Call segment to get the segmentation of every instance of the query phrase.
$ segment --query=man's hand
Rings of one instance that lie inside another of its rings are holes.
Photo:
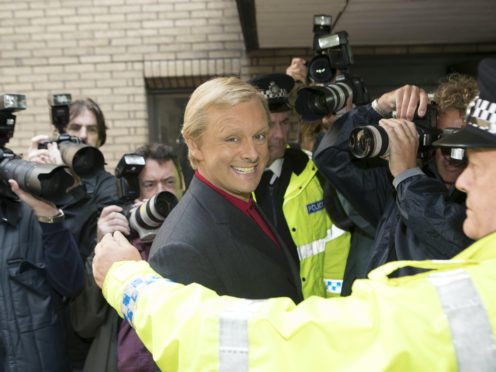
[[[32,161],[43,164],[57,164],[59,165],[64,164],[57,143],[47,143],[47,149],[38,149],[38,146],[40,143],[49,141],[49,137],[46,135],[39,135],[32,138],[30,147],[28,150],[27,160]]]
[[[403,119],[412,120],[418,105],[417,113],[422,118],[426,112],[426,108],[429,101],[427,93],[422,89],[413,85],[405,85],[405,86],[384,94],[379,98],[377,102],[380,108],[385,112],[390,113],[396,109],[396,119]]]
[[[389,147],[390,149],[388,158],[390,171],[393,176],[395,177],[406,170],[417,166],[416,159],[417,159],[418,141],[418,134],[414,123],[403,119],[383,119],[379,121],[379,125],[387,132],[389,140]]]
[[[129,235],[130,233],[129,223],[126,217],[121,213],[123,209],[119,206],[115,205],[109,205],[103,209],[98,220],[97,225],[97,240],[98,242],[107,234],[119,231],[125,235]]]
[[[291,76],[295,81],[299,81],[303,83],[307,82],[306,81],[308,70],[305,64],[305,60],[297,57],[292,59],[290,66],[289,65],[286,71],[286,74]]]
[[[129,243],[127,239],[118,231],[113,234],[113,236],[110,234],[105,235],[101,241],[95,246],[95,254],[92,265],[94,278],[98,286],[101,288],[108,272],[113,263],[120,261],[140,261],[141,257],[139,251]]]
[[[36,216],[51,217],[56,215],[59,213],[57,208],[53,203],[37,198],[21,189],[16,181],[10,178],[9,182],[11,189],[19,198],[22,201],[28,205],[32,208]]]

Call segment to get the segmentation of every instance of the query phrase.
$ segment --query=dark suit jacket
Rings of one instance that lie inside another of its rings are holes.
[[[291,257],[289,252],[278,236],[281,248],[277,247],[255,222],[213,189],[194,177],[185,195],[164,222],[151,247],[149,262],[154,269],[163,276],[177,282],[185,284],[196,282],[216,291],[220,295],[257,299],[286,296],[299,303],[302,299],[298,269]]]

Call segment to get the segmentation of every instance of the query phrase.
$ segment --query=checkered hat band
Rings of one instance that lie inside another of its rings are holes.
[[[154,283],[159,282],[167,282],[171,284],[174,283],[167,279],[161,278],[159,275],[151,274],[146,276],[135,279],[128,284],[125,289],[123,295],[121,306],[121,311],[125,319],[132,325],[133,318],[134,314],[136,308],[137,300],[141,291],[146,287]]]
[[[269,89],[262,92],[264,96],[268,99],[280,98],[284,98],[288,96],[286,89],[282,88],[278,88],[280,89],[274,90]]]
[[[483,130],[488,131],[493,134],[496,134],[496,103],[481,99],[477,96],[470,104],[467,108],[467,120],[469,124],[477,127]]]

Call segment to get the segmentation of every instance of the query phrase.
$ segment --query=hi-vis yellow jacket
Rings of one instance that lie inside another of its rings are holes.
[[[300,276],[304,298],[314,295],[325,297],[340,296],[342,283],[350,246],[350,233],[341,229],[334,225],[324,207],[324,195],[322,187],[317,175],[317,169],[313,161],[309,159],[304,170],[298,175],[293,172],[284,196],[283,207],[283,213],[295,244],[297,248],[300,261]]]
[[[120,315],[124,314],[153,355],[159,367],[166,371],[399,371],[496,371],[496,232],[475,243],[453,259],[445,261],[413,261],[391,262],[373,271],[367,280],[356,280],[351,297],[327,299],[312,297],[296,306],[288,299],[249,300],[217,295],[212,291],[195,284],[183,286],[158,277],[145,262],[126,262],[114,264],[106,278],[103,290],[107,299]],[[386,276],[405,264],[432,270],[415,276],[390,279]]]

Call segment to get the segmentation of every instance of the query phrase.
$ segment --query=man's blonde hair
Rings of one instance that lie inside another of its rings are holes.
[[[190,98],[185,109],[184,117],[184,121],[181,133],[185,139],[189,139],[199,144],[208,124],[208,110],[211,108],[229,108],[239,104],[247,102],[254,99],[259,101],[264,110],[268,124],[270,121],[270,115],[267,103],[262,94],[253,86],[235,77],[218,77],[207,81],[195,89]],[[188,150],[188,158],[193,169],[197,168],[198,164],[197,160],[193,157],[190,150]]]
[[[479,92],[477,82],[473,77],[457,73],[452,73],[442,80],[434,93],[434,100],[438,107],[438,111],[442,113],[449,109],[454,109],[458,110],[461,116],[464,117],[466,108],[470,102]]]

